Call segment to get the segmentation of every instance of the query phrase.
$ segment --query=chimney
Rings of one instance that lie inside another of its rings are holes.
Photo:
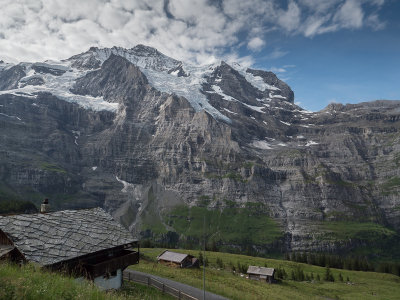
[[[48,199],[46,198],[41,205],[40,211],[41,213],[45,213],[49,212],[50,207]]]

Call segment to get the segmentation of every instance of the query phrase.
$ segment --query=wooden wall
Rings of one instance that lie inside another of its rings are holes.
[[[12,241],[10,241],[10,240],[6,234],[1,230],[0,231],[0,245],[13,245]]]

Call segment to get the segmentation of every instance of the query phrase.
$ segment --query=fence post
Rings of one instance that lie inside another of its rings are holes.
[[[128,281],[131,281],[131,274],[128,270]]]
[[[147,277],[147,285],[150,286],[150,277]]]
[[[182,291],[178,290],[178,299],[181,299],[181,292]]]
[[[163,282],[162,287],[162,293],[166,292],[165,291],[165,284]]]

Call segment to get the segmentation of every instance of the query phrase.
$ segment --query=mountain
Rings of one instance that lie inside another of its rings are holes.
[[[222,249],[262,253],[273,251],[352,251],[356,249],[388,249],[397,243],[400,230],[400,101],[379,101],[349,105],[333,104],[318,112],[307,111],[294,104],[294,92],[272,72],[250,69],[224,62],[206,66],[195,66],[169,57],[150,47],[139,45],[131,49],[117,48],[94,48],[65,60],[16,64],[0,63],[0,199],[30,200],[38,205],[44,197],[49,197],[54,209],[103,206],[138,236],[172,245],[189,246],[197,245],[202,237],[204,217],[209,244]]]

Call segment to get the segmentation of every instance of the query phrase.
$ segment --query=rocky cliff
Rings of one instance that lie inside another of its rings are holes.
[[[294,104],[294,94],[290,87],[270,72],[249,69],[223,62],[208,66],[193,66],[168,57],[152,48],[140,45],[131,49],[115,48],[100,49],[95,48],[64,61],[38,63],[0,64],[0,199],[26,199],[38,204],[44,196],[51,198],[55,209],[103,206],[133,232],[146,238],[187,246],[196,245],[202,234],[203,216],[206,221],[209,242],[218,247],[263,252],[274,250],[341,251],[372,245],[379,247],[396,239],[400,230],[400,101],[379,101],[350,105],[332,104],[318,112],[307,111]]]

